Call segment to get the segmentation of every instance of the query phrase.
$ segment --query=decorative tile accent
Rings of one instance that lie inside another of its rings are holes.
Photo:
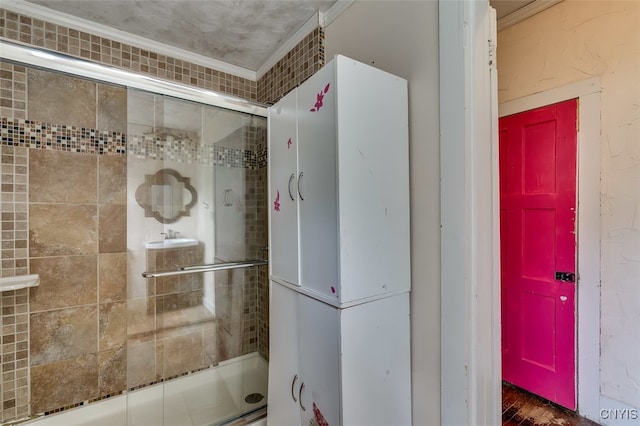
[[[127,141],[127,136],[123,134],[71,126],[36,122],[23,119],[16,120],[3,117],[0,120],[0,134],[2,146],[31,148],[80,153],[107,155],[124,155],[128,152],[138,158],[220,166],[254,169],[266,167],[267,158],[266,144],[256,145],[255,150],[227,148],[223,140],[213,145],[199,143],[189,140],[168,140],[142,135],[131,135]],[[249,123],[238,130],[244,133],[244,140],[251,141],[259,136],[266,139],[266,128]]]
[[[325,33],[324,28],[318,27],[310,33],[279,61],[264,75],[258,80],[257,87],[257,101],[269,105],[273,104],[320,69],[325,63]]]
[[[13,119],[2,117],[0,121],[0,135],[2,145],[32,148],[36,148],[92,154],[124,155],[126,151],[126,136],[120,133],[101,131],[95,129],[81,128],[74,126],[36,122],[24,119]]]
[[[26,67],[0,61],[0,116],[12,118],[26,118],[26,112],[27,108],[26,101]]]
[[[224,147],[224,139],[214,145],[204,144],[186,140],[166,140],[136,135],[130,135],[128,142],[128,153],[136,158],[169,161],[173,162],[199,164],[239,168],[253,169],[266,166],[266,150],[256,151]],[[244,131],[244,128],[239,130]]]
[[[1,186],[0,190],[1,202],[1,235],[2,247],[0,253],[0,276],[4,277],[28,274],[28,198],[28,149],[2,145],[0,149],[1,155]]]
[[[1,362],[0,367],[0,420],[2,424],[6,421],[29,416],[29,399],[30,389],[29,366],[29,312],[28,289],[9,291],[0,293],[0,334],[1,338],[0,353]]]
[[[229,94],[247,99],[256,100],[256,82],[217,70],[152,52],[127,44],[114,41],[70,28],[15,13],[4,9],[0,9],[0,37],[58,52],[131,71],[193,86]]]

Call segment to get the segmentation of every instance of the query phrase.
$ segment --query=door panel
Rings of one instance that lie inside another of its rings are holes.
[[[528,209],[522,208],[522,258],[521,270],[523,278],[538,280],[542,283],[546,282],[554,274],[554,270],[556,254],[556,237],[555,233],[556,227],[556,217],[554,209]]]
[[[269,123],[269,148],[270,168],[269,197],[271,221],[270,238],[270,257],[271,273],[274,278],[298,285],[298,252],[297,167],[298,139],[297,135],[296,112],[296,90],[283,98],[275,107],[270,109],[271,119]]]
[[[300,223],[299,227],[300,259],[300,284],[315,293],[338,299],[339,295],[337,255],[338,246],[337,235],[337,208],[335,103],[336,91],[334,67],[325,67],[312,76],[298,90],[298,134],[300,143],[299,152],[299,194]]]
[[[572,100],[499,119],[500,149],[501,229],[503,360],[503,379],[568,408],[576,409],[575,324],[575,284],[556,280],[556,272],[576,273],[576,243],[575,224],[576,196],[577,100]]]
[[[302,393],[301,402],[305,409],[301,411],[302,425],[309,425],[311,419],[317,416],[327,421],[329,425],[340,425],[340,358],[339,331],[340,311],[336,308],[303,295],[298,295],[299,300],[300,374],[304,382],[304,388]]]
[[[270,353],[268,390],[269,398],[268,426],[295,425],[300,425],[300,415],[297,401],[292,397],[294,393],[297,399],[297,388],[300,384],[298,341],[298,294],[291,290],[271,280],[270,305],[270,328],[269,349]]]

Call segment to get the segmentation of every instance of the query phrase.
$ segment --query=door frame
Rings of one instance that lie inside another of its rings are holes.
[[[578,279],[576,287],[576,355],[577,409],[581,415],[594,420],[600,420],[600,294],[600,105],[601,91],[600,78],[597,77],[498,104],[499,117],[505,116],[576,98],[578,99],[577,160],[577,271]]]

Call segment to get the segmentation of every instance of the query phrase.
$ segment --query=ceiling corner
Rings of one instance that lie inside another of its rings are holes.
[[[497,31],[499,32],[507,28],[525,20],[561,2],[563,0],[536,0],[505,16],[497,21]]]

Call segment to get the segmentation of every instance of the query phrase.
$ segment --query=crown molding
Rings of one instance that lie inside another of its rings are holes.
[[[499,32],[522,21],[555,5],[556,4],[561,2],[563,0],[536,0],[498,20],[497,25],[497,31]]]
[[[345,11],[352,5],[355,3],[355,0],[337,0],[326,12],[322,14],[322,20],[321,25],[328,26],[334,21]]]
[[[67,27],[137,47],[177,59],[186,61],[250,80],[256,81],[256,72],[246,68],[237,66],[178,48],[146,38],[142,37],[95,22],[80,18],[21,0],[2,0],[2,8],[38,19]]]

